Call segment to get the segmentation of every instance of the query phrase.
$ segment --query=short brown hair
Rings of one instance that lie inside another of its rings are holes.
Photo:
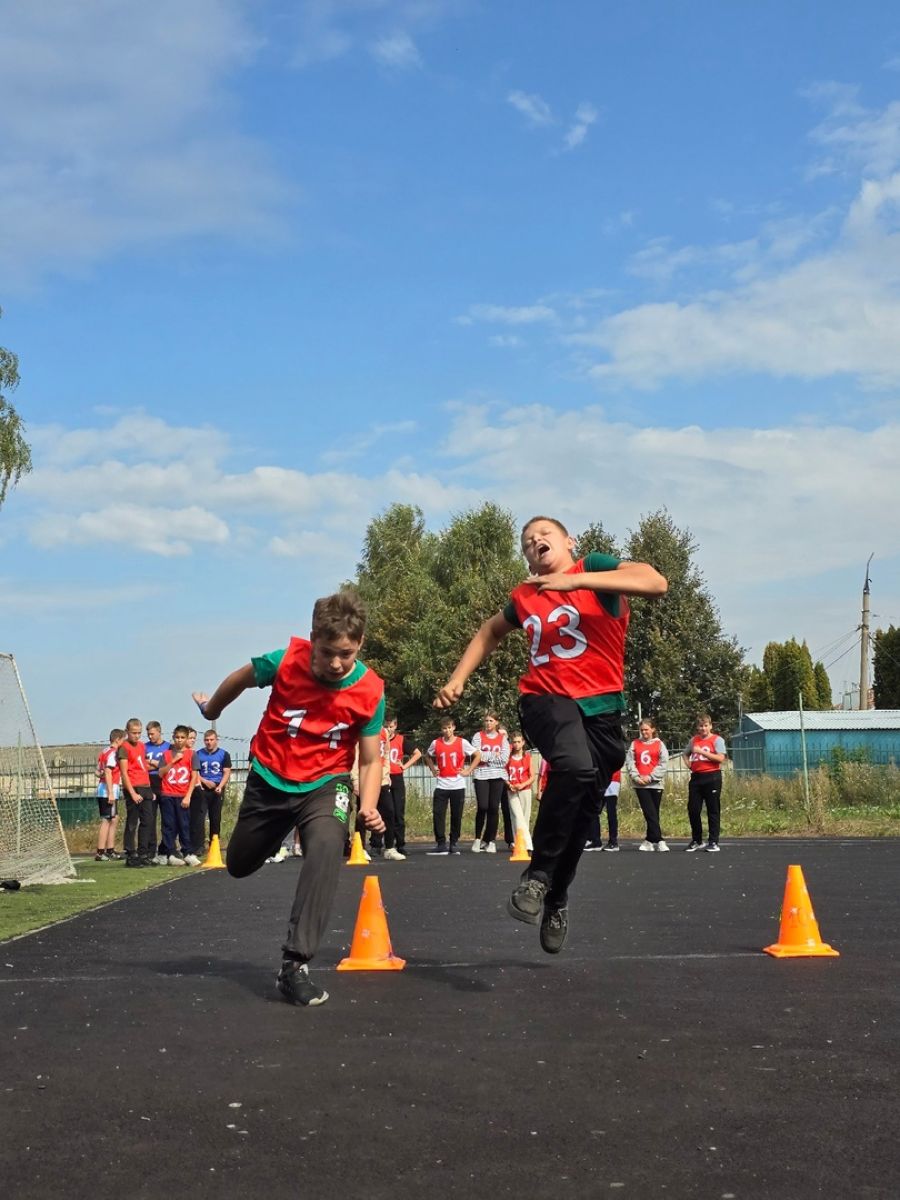
[[[115,728],[110,731],[109,738],[110,745],[115,741],[124,739],[126,735],[125,730],[119,728]]]
[[[542,521],[555,525],[567,538],[569,535],[568,529],[558,519],[542,515],[537,515],[528,520],[522,527],[520,538],[523,538],[526,530],[533,524]]]
[[[365,631],[366,613],[364,604],[356,591],[350,588],[345,588],[334,594],[318,599],[315,603],[312,616],[312,638],[329,640],[345,636],[353,641],[361,642]]]

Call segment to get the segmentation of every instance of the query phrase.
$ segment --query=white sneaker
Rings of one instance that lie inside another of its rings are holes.
[[[169,859],[167,855],[157,854],[152,860],[157,866],[169,865]]]
[[[660,840],[657,844],[655,848],[657,852],[669,852],[670,848],[664,840]]]
[[[484,852],[490,854],[496,854],[496,844],[493,842],[486,843],[482,843],[483,849]]]
[[[290,852],[285,846],[281,846],[273,857],[273,861],[281,863],[286,860]]]
[[[482,852],[485,848],[484,843],[477,837],[473,842],[470,850],[474,853],[478,853]]]
[[[166,861],[168,866],[174,867],[187,865],[186,860],[174,855],[169,855]]]
[[[298,845],[294,845],[290,852],[290,857],[303,857],[302,848]]]
[[[365,859],[366,863],[371,862],[371,856],[368,851],[365,850],[363,851]]]
[[[398,851],[397,849],[392,847],[392,848],[385,849],[383,856],[384,860],[397,861],[406,861],[406,856]]]
[[[195,854],[187,854],[183,860],[186,865],[194,867],[201,865],[201,860]]]
[[[653,852],[655,849],[654,844],[646,840],[644,840],[638,845],[638,850],[644,852]]]

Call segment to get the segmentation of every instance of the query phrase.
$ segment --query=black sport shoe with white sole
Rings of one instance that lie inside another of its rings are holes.
[[[317,1006],[323,1004],[328,998],[328,993],[309,979],[308,964],[285,959],[282,965],[276,980],[277,989],[288,1003],[299,1006]]]
[[[551,908],[545,905],[543,916],[540,927],[540,943],[542,948],[546,953],[553,954],[559,953],[565,945],[568,931],[568,912],[567,907],[557,908]]]
[[[543,906],[543,901],[547,891],[547,885],[538,879],[525,879],[515,888],[508,901],[507,906],[508,913],[516,919],[531,924],[538,924],[540,920]]]

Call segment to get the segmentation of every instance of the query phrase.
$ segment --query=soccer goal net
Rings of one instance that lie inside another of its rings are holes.
[[[42,749],[37,739],[22,682],[13,655],[0,654],[0,879],[18,879],[22,884],[59,882],[75,875],[64,836]]]

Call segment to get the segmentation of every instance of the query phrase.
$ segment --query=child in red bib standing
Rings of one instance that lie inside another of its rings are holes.
[[[713,732],[711,718],[706,714],[702,714],[697,719],[696,732],[683,751],[683,757],[691,772],[688,795],[688,814],[691,827],[692,840],[686,850],[692,852],[703,850],[714,853],[719,851],[722,776],[721,767],[727,756],[724,740]],[[708,842],[704,847],[701,816],[704,803],[706,804],[709,836]]]
[[[668,760],[668,749],[658,736],[654,722],[645,718],[640,722],[638,738],[633,741],[629,747],[626,759],[626,771],[633,784],[646,824],[646,836],[637,849],[647,852],[668,852],[669,848],[662,836],[660,822],[660,810]]]
[[[574,540],[558,520],[541,516],[528,521],[522,531],[522,549],[532,575],[512,592],[507,607],[483,623],[433,704],[447,709],[459,699],[470,675],[517,627],[529,640],[529,664],[519,683],[522,729],[551,768],[533,834],[534,848],[531,862],[507,904],[513,918],[540,926],[540,943],[545,952],[558,953],[565,943],[568,927],[568,887],[574,878],[591,821],[614,772],[622,767],[626,754],[620,719],[624,711],[624,649],[629,617],[627,595],[660,596],[667,590],[666,580],[650,564],[625,562],[605,554],[591,554],[574,561]]]
[[[303,848],[303,860],[276,985],[285,1000],[296,1005],[321,1005],[329,996],[309,978],[308,966],[326,930],[338,882],[352,793],[351,775],[357,743],[359,747],[359,815],[367,829],[381,833],[385,826],[377,810],[382,773],[378,742],[384,714],[383,681],[357,658],[364,636],[365,610],[357,595],[349,588],[315,603],[310,639],[292,638],[288,647],[253,659],[227,676],[212,695],[193,693],[204,717],[214,719],[247,688],[271,687],[269,701],[251,746],[251,765],[237,821],[226,851],[229,874],[241,878],[258,870],[293,827],[299,827]]]

